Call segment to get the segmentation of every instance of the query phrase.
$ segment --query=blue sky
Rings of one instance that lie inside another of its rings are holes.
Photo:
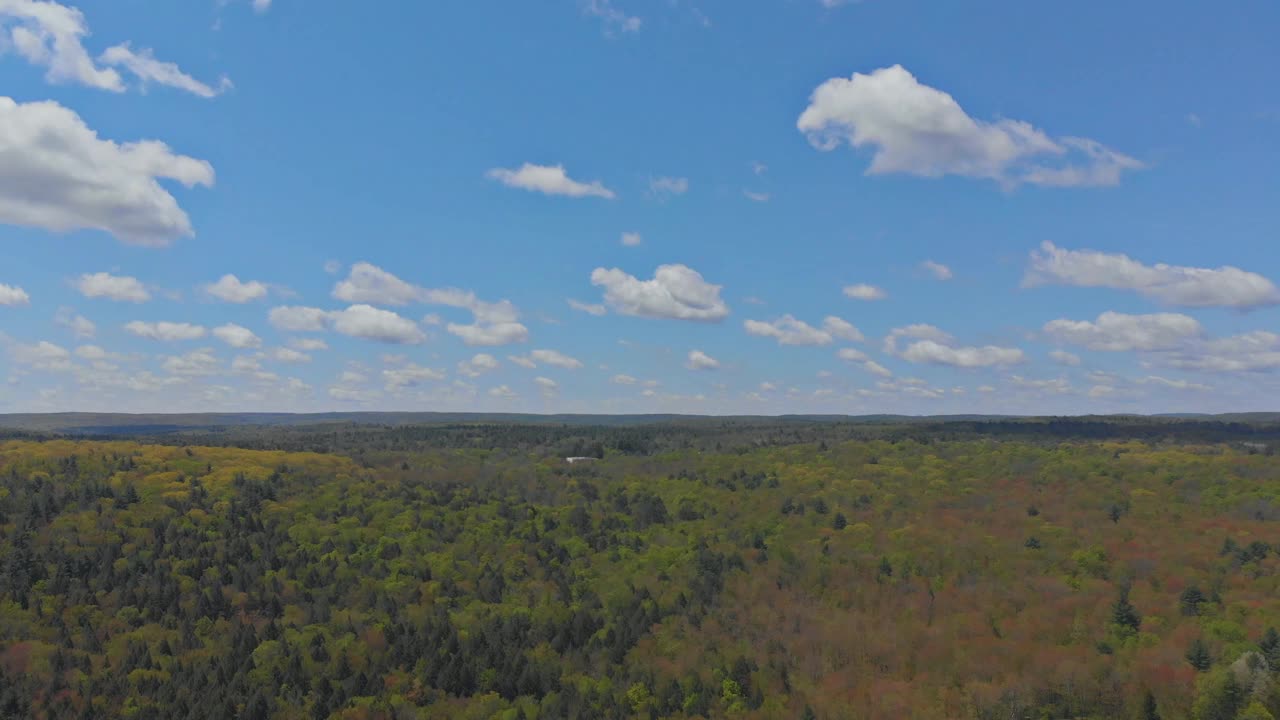
[[[915,2],[570,0],[539,3],[303,3],[295,0],[0,2],[0,411],[404,410],[752,413],[1049,413],[1274,410],[1280,407],[1279,272],[1280,158],[1280,9],[1273,3],[1132,3],[1104,8],[984,1],[950,7]]]

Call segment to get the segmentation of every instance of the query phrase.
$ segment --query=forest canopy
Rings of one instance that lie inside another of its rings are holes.
[[[1280,716],[1280,582],[1280,477],[1271,425],[1205,421],[968,421],[927,423],[723,422],[617,425],[462,423],[216,429],[111,440],[26,436],[0,441],[0,718],[1144,718],[1264,718]]]

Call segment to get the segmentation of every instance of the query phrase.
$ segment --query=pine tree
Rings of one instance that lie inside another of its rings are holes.
[[[1193,668],[1200,672],[1205,672],[1212,666],[1212,658],[1208,648],[1202,639],[1196,638],[1191,644],[1185,656],[1187,660]]]

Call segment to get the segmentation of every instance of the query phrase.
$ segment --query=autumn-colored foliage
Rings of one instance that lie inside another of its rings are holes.
[[[898,438],[749,446],[721,450],[602,451],[603,461],[569,466],[545,447],[504,445],[498,430],[486,448],[377,446],[335,453],[61,440],[0,443],[0,718],[866,718],[1262,718],[1279,716],[1280,608],[1280,463],[1251,446],[1123,441]]]

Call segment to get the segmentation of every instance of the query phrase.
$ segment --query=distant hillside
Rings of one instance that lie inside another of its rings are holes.
[[[716,425],[728,423],[741,425],[807,423],[928,424],[1008,422],[1023,423],[1049,422],[1063,419],[990,415],[960,415],[914,416],[885,414],[854,416],[846,415],[720,416],[665,414],[642,414],[622,415],[410,412],[332,412],[303,414],[287,413],[213,413],[145,414],[104,413],[0,414],[0,429],[79,435],[158,435],[196,430],[207,431],[244,427],[293,427],[342,424],[395,426],[461,424],[508,424],[624,427],[655,424]],[[1178,414],[1147,416],[1126,415],[1074,417],[1070,420],[1121,423],[1173,423],[1186,421],[1236,423],[1263,423],[1280,422],[1280,413],[1235,413],[1222,415]]]

